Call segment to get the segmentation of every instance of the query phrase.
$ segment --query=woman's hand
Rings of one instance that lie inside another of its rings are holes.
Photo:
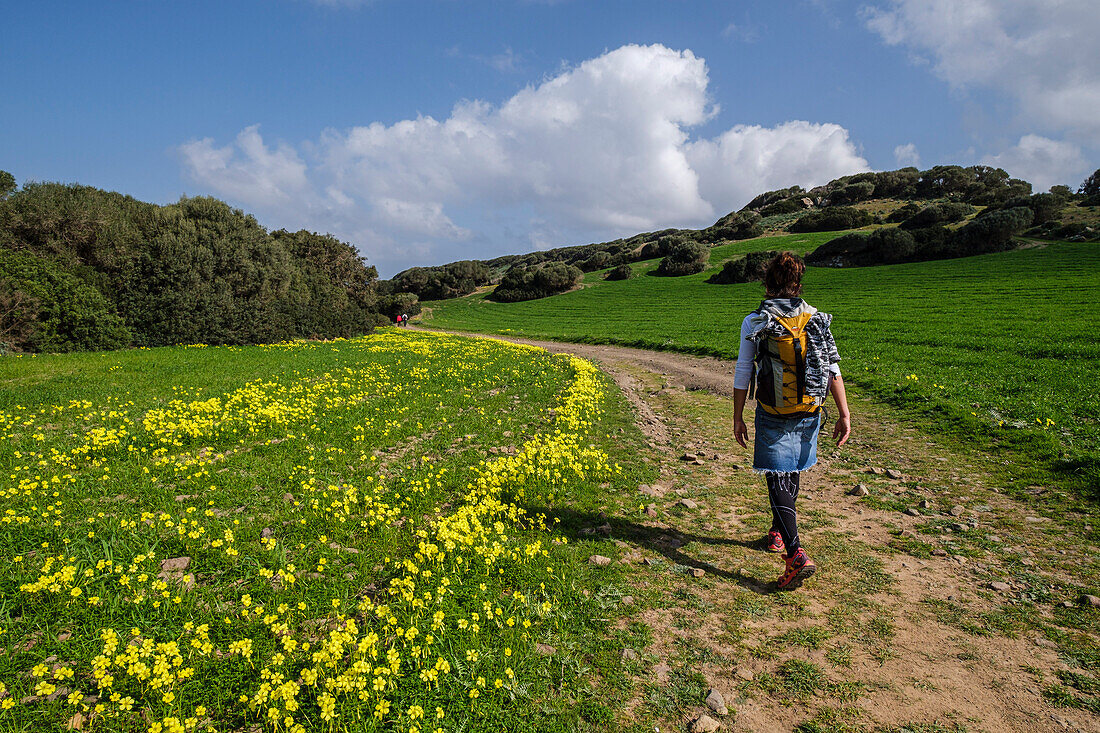
[[[844,445],[847,441],[851,432],[851,425],[850,416],[846,415],[838,418],[834,426],[833,436],[837,443],[838,447]]]
[[[736,417],[734,421],[734,432],[737,442],[743,447],[747,447],[747,443],[749,436],[747,426],[742,417]]]

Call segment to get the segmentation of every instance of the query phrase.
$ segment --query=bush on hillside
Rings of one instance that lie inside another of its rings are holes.
[[[903,229],[913,229],[940,224],[945,224],[957,222],[974,213],[975,209],[971,204],[958,202],[943,202],[929,205],[920,210],[915,214],[902,222],[900,226]]]
[[[64,352],[121,348],[129,343],[131,335],[124,322],[99,290],[49,260],[0,248],[0,350],[47,352]]]
[[[612,255],[605,251],[599,251],[587,259],[582,261],[578,266],[583,272],[592,272],[610,267],[612,263]]]
[[[1100,195],[1100,169],[1097,169],[1083,181],[1078,190],[1078,193],[1088,197]]]
[[[874,221],[870,213],[862,210],[846,207],[831,207],[823,209],[812,210],[791,225],[790,232],[806,232],[833,231],[858,228],[869,225]]]
[[[414,267],[399,273],[392,278],[388,287],[393,292],[413,293],[421,300],[439,300],[460,297],[474,291],[477,287],[488,284],[492,278],[492,269],[481,261],[459,261],[436,267]]]
[[[402,292],[379,297],[379,312],[384,318],[384,323],[388,324],[393,322],[402,315],[416,316],[422,312],[422,307],[420,301],[414,293]]]
[[[762,234],[761,215],[753,211],[741,211],[732,213],[718,220],[715,224],[708,228],[700,231],[696,241],[713,242],[753,238]]]
[[[706,245],[690,241],[681,241],[674,245],[666,256],[662,259],[654,273],[659,276],[683,276],[697,273],[705,269],[710,250]]]
[[[604,277],[605,280],[612,281],[625,280],[634,277],[634,270],[629,264],[623,264],[609,270]]]
[[[921,211],[921,206],[915,203],[909,202],[896,209],[887,216],[884,220],[885,223],[899,223],[908,219]]]
[[[791,187],[767,192],[758,195],[743,207],[741,211],[758,210],[782,200],[797,196],[805,195],[805,190],[800,186],[796,185]]]
[[[841,188],[833,192],[829,195],[829,205],[839,205],[855,203],[867,200],[873,197],[875,190],[875,184],[870,181],[861,181],[856,183],[852,183]]]
[[[992,252],[1003,251],[1012,247],[1012,237],[1027,227],[1033,218],[1032,210],[1023,206],[984,213],[955,232],[939,225],[907,230],[889,228],[879,229],[868,235],[853,232],[831,240],[807,255],[805,259],[808,264],[839,267],[848,266],[862,266],[963,257]]]
[[[779,201],[764,207],[760,211],[760,216],[765,217],[801,212],[807,209],[806,205],[802,201],[803,197],[798,196]]]
[[[72,274],[105,297],[111,311],[121,317],[131,336],[130,345],[151,346],[200,342],[212,344],[269,342],[304,336],[348,336],[368,332],[374,323],[376,271],[365,264],[354,248],[330,236],[304,232],[267,232],[252,216],[209,197],[186,198],[164,207],[86,186],[31,182],[0,201],[0,247],[8,251],[28,254],[53,263],[59,272]],[[48,348],[66,348],[59,341]]]
[[[579,268],[560,262],[551,262],[533,268],[521,267],[511,268],[504,276],[490,298],[499,302],[518,302],[546,297],[570,290],[579,282],[583,275]]]
[[[745,256],[725,261],[721,270],[706,280],[709,284],[730,284],[762,281],[767,264],[771,259],[778,255],[779,251],[761,251],[746,254]]]

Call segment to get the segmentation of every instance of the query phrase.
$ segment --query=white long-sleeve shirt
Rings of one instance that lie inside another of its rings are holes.
[[[751,322],[752,314],[748,314],[743,321],[740,332],[740,343],[734,377],[734,389],[748,389],[750,385],[753,364],[756,354],[756,343],[748,338],[752,331]],[[830,372],[835,376],[840,376],[841,372],[838,364],[834,363],[830,365]]]

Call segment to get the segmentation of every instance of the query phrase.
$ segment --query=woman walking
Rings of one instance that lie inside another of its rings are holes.
[[[840,359],[830,330],[831,316],[816,310],[801,298],[804,264],[798,256],[784,252],[767,263],[764,281],[766,297],[758,309],[744,318],[735,374],[735,438],[745,448],[750,435],[742,414],[747,399],[756,398],[754,456],[754,469],[766,477],[772,514],[772,525],[768,535],[768,551],[784,553],[786,567],[777,584],[780,590],[793,590],[814,573],[817,568],[799,542],[795,504],[799,490],[800,473],[815,465],[819,429],[824,419],[824,401],[831,392],[839,412],[832,436],[843,446],[850,434],[850,418],[843,381],[837,363]]]

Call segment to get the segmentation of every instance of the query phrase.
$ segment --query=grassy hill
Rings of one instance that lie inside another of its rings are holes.
[[[989,448],[1022,450],[1044,467],[1059,466],[1073,480],[1095,487],[1100,481],[1100,347],[1095,336],[1100,308],[1094,297],[1100,262],[1100,247],[1090,243],[1051,243],[1030,248],[969,258],[862,268],[809,268],[804,283],[807,300],[835,316],[834,331],[840,347],[846,379],[865,392],[928,420],[933,428]],[[779,248],[805,253],[841,233],[819,233],[759,238],[713,248],[707,271],[678,279],[645,276],[656,267],[656,259],[632,265],[641,276],[622,281],[602,281],[603,272],[589,273],[578,290],[551,298],[514,304],[492,303],[483,292],[461,299],[431,303],[423,323],[432,327],[582,342],[611,343],[735,358],[740,321],[763,298],[760,284],[715,285],[705,282],[724,260],[743,252]]]

